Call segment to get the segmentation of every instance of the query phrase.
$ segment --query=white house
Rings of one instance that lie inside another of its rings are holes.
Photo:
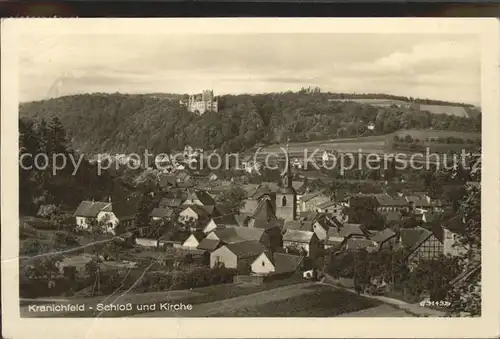
[[[107,220],[103,220],[109,216],[109,227],[114,228],[113,225],[115,225],[115,218],[113,218],[111,202],[82,201],[78,207],[74,214],[76,221],[77,228],[85,230],[89,228],[93,222],[102,222]]]
[[[193,234],[192,234],[182,243],[182,247],[191,249],[195,249],[197,248],[199,244],[201,239],[199,239]]]
[[[210,254],[210,267],[213,268],[221,265],[227,268],[237,268],[242,265],[247,264],[250,266],[256,258],[266,250],[266,247],[257,241],[247,241],[245,242],[234,243],[225,245],[217,249]]]
[[[251,270],[253,274],[261,275],[265,275],[282,274],[292,273],[299,269],[305,257],[300,256],[282,253],[275,253],[271,255],[269,252],[262,252],[251,264]]]
[[[262,252],[253,262],[251,265],[251,269],[252,273],[260,275],[267,275],[271,273],[275,272],[276,269],[273,263],[272,258],[272,254],[271,256],[270,252],[265,251],[267,252]]]

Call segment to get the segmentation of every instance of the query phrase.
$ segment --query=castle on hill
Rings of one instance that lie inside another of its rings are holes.
[[[200,114],[201,115],[207,112],[218,112],[218,98],[214,96],[213,90],[205,90],[201,93],[195,94],[189,96],[188,100],[185,104],[188,110],[188,111]]]

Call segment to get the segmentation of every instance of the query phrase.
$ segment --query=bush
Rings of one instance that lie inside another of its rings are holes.
[[[217,284],[232,282],[233,278],[236,274],[236,269],[216,268],[212,269],[206,268],[199,268],[188,272],[173,273],[155,272],[147,273],[135,288],[135,290],[145,292],[170,290],[175,289],[183,289],[201,287]]]

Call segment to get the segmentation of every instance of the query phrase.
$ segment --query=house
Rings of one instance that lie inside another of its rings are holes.
[[[170,220],[173,215],[173,209],[168,207],[161,208],[157,207],[159,208],[154,208],[149,215],[149,216],[153,221],[164,220]]]
[[[436,233],[418,226],[418,227],[401,229],[400,232],[399,244],[407,251],[406,257],[411,267],[412,266],[421,259],[434,259],[444,254],[442,237],[441,240]]]
[[[228,227],[226,228],[217,229],[207,235],[205,239],[213,240],[217,240],[222,245],[249,241],[257,241],[263,244],[266,248],[270,248],[270,241],[269,236],[264,229],[249,228],[243,227]]]
[[[404,197],[400,196],[391,196],[387,194],[373,194],[372,196],[374,197],[377,205],[376,210],[380,212],[395,211],[404,211],[409,209],[409,203]]]
[[[212,172],[208,175],[208,180],[213,181],[219,180],[218,179],[218,178],[217,174],[216,174]]]
[[[367,239],[367,235],[362,229],[361,224],[352,224],[346,223],[341,226],[337,226],[329,227],[326,234],[325,243],[325,249],[327,249],[344,243],[348,239],[352,238],[359,239]]]
[[[401,222],[403,218],[403,216],[400,211],[379,211],[381,212],[377,212],[383,217],[384,220],[386,225],[388,225]]]
[[[321,213],[325,213],[336,216],[341,217],[343,216],[343,211],[344,207],[341,203],[329,200],[322,203],[317,206],[317,211]]]
[[[340,229],[345,224],[342,220],[337,217],[332,217],[322,214],[318,214],[316,218],[313,221],[312,230],[318,237],[322,241],[326,239],[328,230],[333,227],[333,228]]]
[[[460,218],[455,216],[447,220],[442,223],[443,241],[443,249],[444,255],[451,256],[463,256],[469,252],[469,246],[463,244],[461,240],[465,231],[465,227]]]
[[[291,274],[295,272],[300,269],[305,257],[301,256],[283,253],[275,253],[271,254],[270,252],[266,251],[260,254],[251,264],[251,270],[253,274],[268,276],[269,275],[274,275]]]
[[[330,197],[325,195],[324,195],[322,191],[317,191],[315,192],[307,193],[300,198],[300,205],[299,203],[300,208],[299,212],[310,211],[318,211],[318,206],[327,202],[331,201]]]
[[[235,268],[242,267],[245,265],[251,265],[256,258],[265,251],[268,249],[258,241],[247,241],[245,242],[241,242],[224,245],[214,251],[210,255],[210,268],[218,267],[220,265],[227,268]]]
[[[192,233],[182,244],[183,249],[184,248],[193,249],[197,249],[200,243],[200,241],[204,238],[199,234]]]
[[[204,234],[208,234],[216,229],[227,227],[247,227],[247,217],[243,215],[224,215],[217,217],[211,218],[203,230]]]
[[[371,232],[370,236],[369,234],[369,239],[377,243],[379,249],[386,248],[392,248],[396,245],[397,239],[396,233],[393,230],[389,229],[384,229],[384,230],[376,232]]]
[[[321,246],[321,242],[320,241],[314,232],[310,231],[296,230],[287,229],[283,235],[283,247],[288,254],[288,252],[295,253],[303,253],[308,256],[314,255],[318,253]]]
[[[175,208],[180,207],[184,199],[178,198],[169,198],[165,197],[160,200],[158,208]]]
[[[208,220],[210,217],[210,213],[204,208],[203,207],[205,206],[194,205],[190,205],[192,206],[188,206],[182,210],[179,214],[179,216],[178,220],[180,223],[185,225],[189,223],[195,224],[204,220]]]
[[[309,220],[294,220],[292,221],[285,221],[284,225],[284,229],[287,230],[312,231],[313,229],[313,221]]]
[[[214,206],[215,202],[213,198],[205,191],[199,190],[197,190],[188,195],[188,196],[183,203],[183,205],[190,205],[209,206]]]
[[[341,244],[341,249],[347,251],[352,251],[365,250],[369,252],[377,251],[379,249],[378,244],[374,241],[369,239],[355,238],[346,238]]]
[[[92,226],[93,223],[98,222],[98,214],[102,211],[111,211],[111,203],[109,202],[84,201],[83,201],[82,201],[78,207],[73,215],[76,219],[76,224],[77,228],[82,229],[87,229]]]

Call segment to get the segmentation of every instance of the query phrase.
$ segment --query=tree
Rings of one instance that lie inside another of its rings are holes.
[[[246,197],[246,192],[239,186],[235,185],[231,185],[231,187],[220,194],[216,198],[217,203],[221,204],[228,208],[229,212],[234,214],[238,213],[244,205],[244,200]]]
[[[145,193],[146,194],[143,194],[139,203],[137,211],[136,211],[134,219],[135,227],[145,227],[149,225],[149,215],[150,211],[151,197],[150,195]]]

